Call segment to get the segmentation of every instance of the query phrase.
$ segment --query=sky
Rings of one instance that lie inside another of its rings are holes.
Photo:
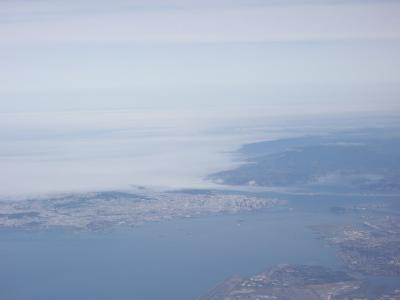
[[[96,1],[92,0],[0,0],[0,178],[3,183],[0,188],[0,195],[7,194],[69,190],[75,187],[96,189],[101,188],[126,187],[130,184],[190,185],[199,184],[208,172],[232,165],[232,160],[225,153],[237,148],[244,142],[262,138],[268,128],[268,137],[275,136],[276,125],[283,120],[303,116],[315,117],[356,113],[359,117],[374,114],[397,114],[400,109],[400,1],[380,0],[203,0]]]
[[[380,0],[285,0],[245,1],[221,0],[209,1],[187,0],[114,1],[14,0],[0,0],[0,78],[1,112],[79,109],[120,109],[142,107],[196,106],[207,104],[238,105],[261,104],[270,105],[297,104],[305,105],[305,110],[321,105],[360,104],[355,109],[364,108],[386,110],[397,108],[400,74],[400,2]]]

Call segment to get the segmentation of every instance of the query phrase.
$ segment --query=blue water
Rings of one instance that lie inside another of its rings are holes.
[[[283,263],[319,264],[336,267],[340,265],[332,249],[316,238],[306,225],[329,222],[343,217],[330,214],[314,213],[295,209],[291,211],[268,211],[259,213],[202,217],[147,224],[141,227],[108,233],[33,232],[0,231],[0,299],[15,300],[31,299],[35,300],[72,299],[98,300],[107,299],[195,299],[223,280],[235,274],[251,275],[268,267]]]
[[[186,300],[195,299],[204,294],[226,278],[236,274],[249,276],[282,263],[316,264],[337,268],[342,267],[333,248],[326,246],[324,242],[317,239],[307,226],[345,221],[355,216],[333,214],[328,211],[330,207],[371,200],[367,196],[351,197],[330,195],[322,197],[308,195],[294,196],[264,193],[268,196],[289,199],[292,210],[284,209],[237,215],[212,216],[145,224],[141,227],[109,233],[33,232],[20,232],[8,230],[0,231],[0,300],[151,300],[155,299],[172,300]],[[370,276],[369,280],[376,285],[385,285],[398,286],[398,277],[390,279]],[[136,172],[140,178],[128,179],[141,182],[142,172]],[[139,163],[143,168],[147,170],[148,164]],[[163,181],[165,174],[160,174],[159,180]],[[128,155],[132,156],[132,146]],[[104,142],[109,145],[109,138]],[[43,176],[47,181],[49,176]]]

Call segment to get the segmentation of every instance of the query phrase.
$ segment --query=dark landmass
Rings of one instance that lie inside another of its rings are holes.
[[[211,180],[219,184],[301,188],[316,191],[336,191],[382,193],[400,193],[400,183],[398,179],[400,175],[400,135],[395,131],[373,129],[348,132],[343,132],[321,136],[310,136],[255,143],[246,145],[239,151],[244,160],[245,164],[235,169],[216,173],[209,176]]]
[[[218,286],[207,295],[198,299],[200,300],[245,300],[268,299],[291,300],[351,299],[375,299],[379,300],[390,299],[400,299],[400,290],[372,292],[365,283],[351,276],[347,272],[333,270],[319,266],[291,265],[285,265],[256,275],[249,278],[234,277],[227,280]]]
[[[373,275],[400,276],[400,216],[396,215],[389,215],[385,216],[379,215],[370,215],[368,216],[363,216],[363,221],[359,223],[332,225],[323,225],[313,226],[314,231],[323,239],[333,246],[337,248],[340,257],[343,261],[346,267],[353,271],[356,271],[365,275]]]

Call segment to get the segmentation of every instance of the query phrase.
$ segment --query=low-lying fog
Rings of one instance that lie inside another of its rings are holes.
[[[203,187],[212,185],[203,179],[209,173],[231,167],[238,162],[233,151],[248,142],[314,132],[337,126],[337,120],[325,121],[324,126],[317,127],[299,118],[284,117],[270,110],[261,110],[254,108],[247,111],[231,109],[225,111],[205,109],[194,111],[180,109],[158,111],[142,109],[107,111],[72,111],[68,112],[4,113],[0,121],[0,166],[0,196],[19,196],[53,192],[66,192],[91,190],[124,189],[134,185],[166,187]],[[353,127],[354,123],[341,123],[342,127]],[[313,116],[313,122],[321,122],[320,118]]]

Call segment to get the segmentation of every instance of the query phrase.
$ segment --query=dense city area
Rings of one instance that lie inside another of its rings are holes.
[[[208,214],[234,213],[250,211],[281,205],[282,201],[239,194],[213,191],[195,192],[176,191],[164,192],[144,189],[139,192],[132,193],[128,192],[105,192],[65,195],[16,201],[0,201],[0,227],[22,229],[56,229],[54,228],[85,230],[106,230],[118,226],[124,226],[128,227],[140,225],[146,222],[167,220],[174,218],[188,218]]]

